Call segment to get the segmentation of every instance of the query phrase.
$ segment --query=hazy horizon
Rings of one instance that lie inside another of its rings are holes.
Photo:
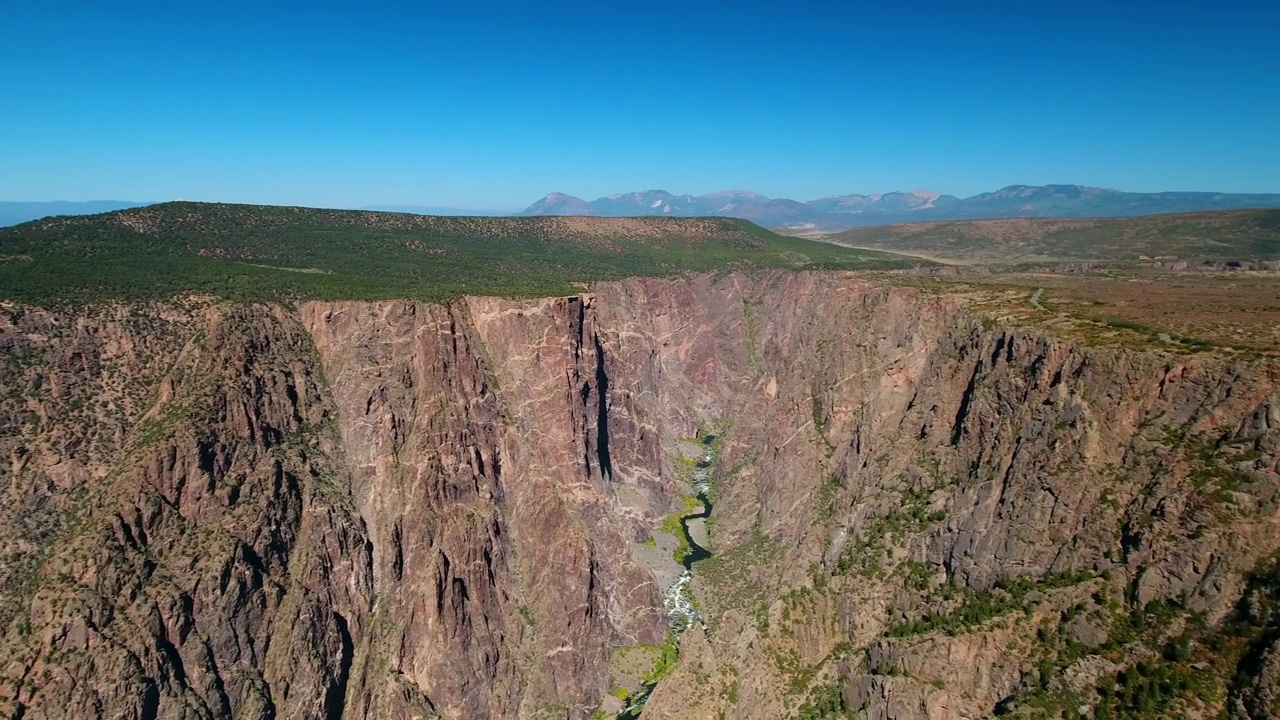
[[[494,207],[466,207],[445,205],[429,201],[400,203],[387,203],[375,202],[362,205],[316,205],[304,203],[275,203],[250,200],[230,200],[179,197],[155,200],[126,199],[103,197],[74,200],[59,199],[39,200],[0,198],[0,204],[58,204],[125,203],[137,206],[174,202],[202,202],[259,205],[293,205],[318,208],[396,212],[427,211],[474,212],[500,214],[521,212],[535,202],[555,193],[576,197],[588,201],[603,199],[622,194],[660,191],[680,195],[702,196],[728,192],[756,192],[748,187],[729,187],[703,192],[692,193],[660,187],[621,190],[601,195],[590,195],[554,190],[547,191],[518,206]],[[1031,184],[1013,182],[965,196],[938,191],[926,185],[877,191],[833,192],[811,197],[760,195],[773,199],[786,199],[804,202],[839,196],[859,195],[868,196],[927,190],[944,196],[951,195],[962,199],[1000,190],[1007,187],[1026,186]],[[1041,186],[1062,186],[1073,185],[1125,192],[1138,192],[1154,194],[1187,192],[1232,194],[1213,188],[1183,188],[1146,191],[1139,191],[1079,183],[1050,183]],[[1259,190],[1238,194],[1280,195],[1280,190]]]

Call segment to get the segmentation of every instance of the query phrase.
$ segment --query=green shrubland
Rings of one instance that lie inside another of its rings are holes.
[[[93,216],[52,218],[0,229],[0,298],[41,304],[202,294],[244,301],[407,298],[444,302],[462,295],[537,296],[568,294],[579,291],[581,283],[630,277],[757,268],[881,269],[903,265],[895,256],[777,235],[746,221],[726,218],[642,218],[446,217],[282,207],[175,202]]]

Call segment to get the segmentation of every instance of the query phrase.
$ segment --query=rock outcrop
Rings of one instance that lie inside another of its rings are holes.
[[[848,274],[775,272],[604,283],[576,297],[523,300],[472,297],[448,306],[406,302],[307,302],[293,308],[193,300],[60,310],[0,308],[0,443],[3,493],[0,715],[7,717],[221,718],[592,717],[612,692],[660,674],[643,717],[959,717],[1058,707],[1092,713],[1107,703],[1108,681],[1182,638],[1202,678],[1215,678],[1215,694],[1158,699],[1191,715],[1264,713],[1277,693],[1267,563],[1279,546],[1280,365],[1273,360],[1092,347],[976,317],[961,298],[875,283]],[[691,493],[680,444],[710,426],[724,432],[713,478],[710,559],[694,565],[694,592],[709,627],[683,633],[676,664],[655,660],[669,633],[661,595],[678,572],[663,525]],[[1215,661],[1195,656],[1196,648],[1228,635],[1234,644]]]

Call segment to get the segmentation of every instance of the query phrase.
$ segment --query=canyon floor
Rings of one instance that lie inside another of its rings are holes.
[[[680,718],[1273,717],[1280,707],[1280,274],[1167,266],[913,267],[878,254],[855,256],[867,268],[826,267],[854,259],[736,225],[674,227],[644,222],[616,236],[573,226],[602,258],[640,241],[659,246],[652,276],[574,280],[581,266],[558,265],[544,296],[324,297],[327,277],[297,279],[292,297],[106,292],[76,299],[50,292],[52,273],[0,304],[0,657],[0,715],[11,718]],[[333,256],[257,258],[261,248],[180,237],[207,278],[246,262],[313,268]],[[50,230],[34,226],[0,238],[0,264],[53,262],[33,249]],[[393,245],[432,259],[465,252],[395,220]],[[709,241],[724,260],[719,268],[667,267]]]

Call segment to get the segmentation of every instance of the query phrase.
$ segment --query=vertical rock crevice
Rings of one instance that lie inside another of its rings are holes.
[[[602,477],[607,481],[611,481],[613,474],[613,465],[609,449],[609,378],[607,370],[607,360],[603,345],[598,333],[594,333],[593,338],[596,366],[597,422],[596,454]]]
[[[335,675],[329,684],[324,699],[324,720],[342,720],[346,703],[347,691],[354,652],[354,646],[346,617],[336,612],[332,615],[339,642],[337,664]]]
[[[950,445],[958,446],[963,435],[964,423],[968,417],[977,387],[978,379],[982,372],[983,364],[979,358],[975,363],[972,373],[962,394],[958,408],[953,420],[950,436]]]

